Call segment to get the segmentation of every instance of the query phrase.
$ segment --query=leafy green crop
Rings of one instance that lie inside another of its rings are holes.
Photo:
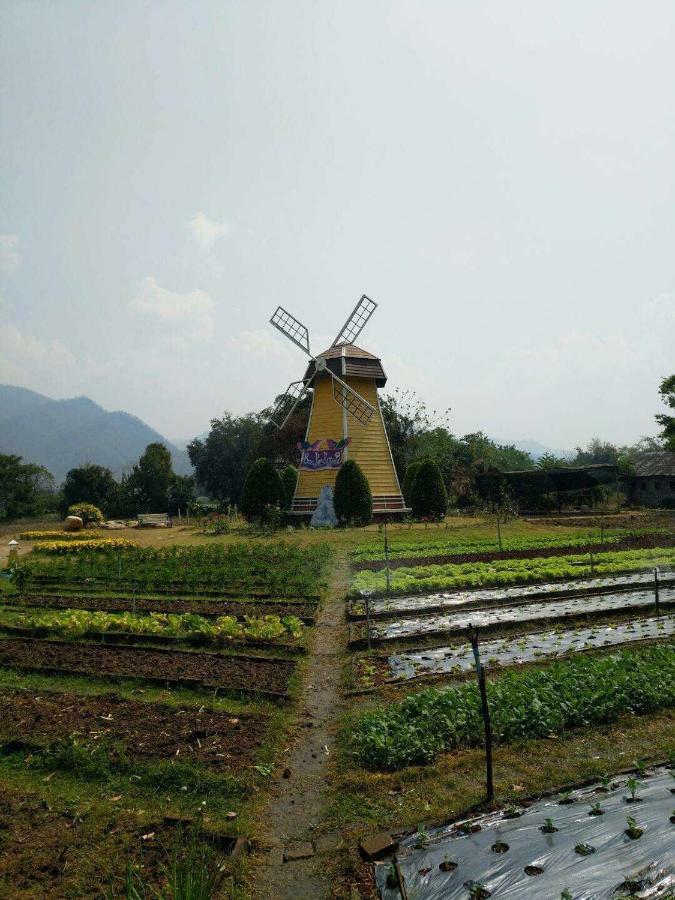
[[[627,651],[605,658],[578,658],[533,671],[508,673],[487,686],[494,738],[498,742],[508,742],[559,734],[570,728],[603,724],[624,713],[640,714],[675,705],[675,646],[669,645]],[[364,767],[377,770],[389,770],[432,761],[440,753],[454,748],[477,746],[483,742],[483,725],[479,693],[475,685],[468,684],[447,690],[429,689],[362,715],[351,728],[351,744],[354,755]]]
[[[232,616],[220,616],[214,620],[195,614],[169,614],[163,613],[137,614],[130,612],[116,613],[71,609],[60,611],[50,611],[33,614],[19,614],[14,621],[21,627],[47,629],[56,634],[77,637],[89,632],[101,632],[167,636],[190,639],[197,638],[210,642],[225,642],[229,640],[248,638],[272,641],[282,637],[298,639],[303,631],[303,623],[296,616],[267,615],[259,618],[245,617],[243,623]]]
[[[399,540],[395,538],[389,541],[389,555],[391,559],[406,557],[422,557],[446,554],[475,553],[498,551],[497,535],[487,537],[483,535],[473,538],[461,534],[455,537],[429,538],[429,531],[415,531]],[[599,532],[585,533],[576,536],[548,536],[534,535],[526,537],[503,537],[502,542],[503,550],[508,551],[516,550],[543,549],[548,547],[571,548],[599,541]],[[656,529],[652,527],[643,529],[608,529],[604,532],[603,545],[610,545],[631,537],[637,537],[649,534],[661,534],[672,537],[672,529]],[[354,549],[350,557],[355,561],[384,560],[383,541],[379,540],[377,544],[366,544]]]
[[[574,555],[566,557],[540,557],[528,559],[511,559],[480,563],[473,562],[456,564],[402,567],[391,571],[391,590],[398,594],[416,594],[456,588],[474,588],[506,586],[566,578],[608,574],[648,568],[655,566],[675,566],[675,549],[648,549],[599,553],[594,556],[593,572],[591,571],[589,554]],[[377,594],[384,593],[386,586],[386,572],[365,570],[356,572],[350,592],[351,596],[359,596],[362,590],[370,590]]]
[[[330,551],[327,544],[304,547],[282,542],[265,544],[236,543],[226,546],[176,546],[168,548],[135,548],[112,549],[107,545],[94,552],[81,552],[77,554],[44,558],[31,556],[19,565],[26,586],[47,579],[63,586],[85,584],[90,590],[101,586],[115,588],[122,583],[135,584],[138,590],[178,590],[188,593],[193,589],[240,591],[255,590],[286,596],[316,592],[322,586]]]

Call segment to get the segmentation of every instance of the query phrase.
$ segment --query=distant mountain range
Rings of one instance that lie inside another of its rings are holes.
[[[69,469],[88,462],[108,467],[116,476],[136,462],[149,442],[162,442],[172,454],[174,471],[178,474],[191,474],[192,470],[185,448],[180,449],[138,418],[123,411],[108,412],[86,396],[63,400],[55,400],[25,388],[9,385],[0,385],[0,453],[20,455],[26,461],[44,466],[54,477],[57,483],[62,482]]]
[[[503,445],[511,445],[522,451],[529,453],[536,462],[543,456],[547,454],[551,454],[557,457],[564,457],[574,455],[569,452],[558,449],[549,447],[535,440],[531,439],[509,440],[495,439],[496,443]]]

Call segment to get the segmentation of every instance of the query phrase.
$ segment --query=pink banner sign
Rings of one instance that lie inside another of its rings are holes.
[[[352,439],[347,438],[337,442],[329,438],[326,442],[327,447],[322,448],[323,440],[318,440],[311,444],[306,441],[297,443],[297,448],[302,451],[300,470],[313,471],[328,469],[338,469],[342,465],[344,452]]]

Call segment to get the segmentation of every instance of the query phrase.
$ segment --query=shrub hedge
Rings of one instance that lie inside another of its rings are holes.
[[[439,467],[433,460],[425,460],[420,465],[415,476],[411,491],[411,504],[414,518],[425,519],[442,520],[447,512],[447,493]]]
[[[251,465],[247,473],[243,488],[241,503],[241,511],[244,517],[251,521],[268,521],[271,511],[281,509],[285,501],[285,493],[281,478],[271,462],[264,458],[260,458]]]
[[[407,467],[403,481],[402,490],[406,506],[411,508],[412,502],[412,491],[415,479],[421,465],[421,461],[412,461]]]
[[[373,505],[370,487],[367,479],[360,466],[354,460],[347,460],[342,465],[336,478],[334,494],[334,506],[336,515],[340,524],[366,525],[371,522]]]

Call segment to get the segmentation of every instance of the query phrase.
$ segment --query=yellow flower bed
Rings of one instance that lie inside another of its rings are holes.
[[[20,533],[19,540],[42,541],[62,541],[85,540],[96,540],[104,537],[99,532],[83,530],[78,532],[50,531],[27,531]]]
[[[136,548],[137,544],[126,539],[116,538],[101,538],[93,540],[82,540],[46,541],[41,543],[35,548],[34,552],[60,555],[94,551],[99,552],[124,551]]]

